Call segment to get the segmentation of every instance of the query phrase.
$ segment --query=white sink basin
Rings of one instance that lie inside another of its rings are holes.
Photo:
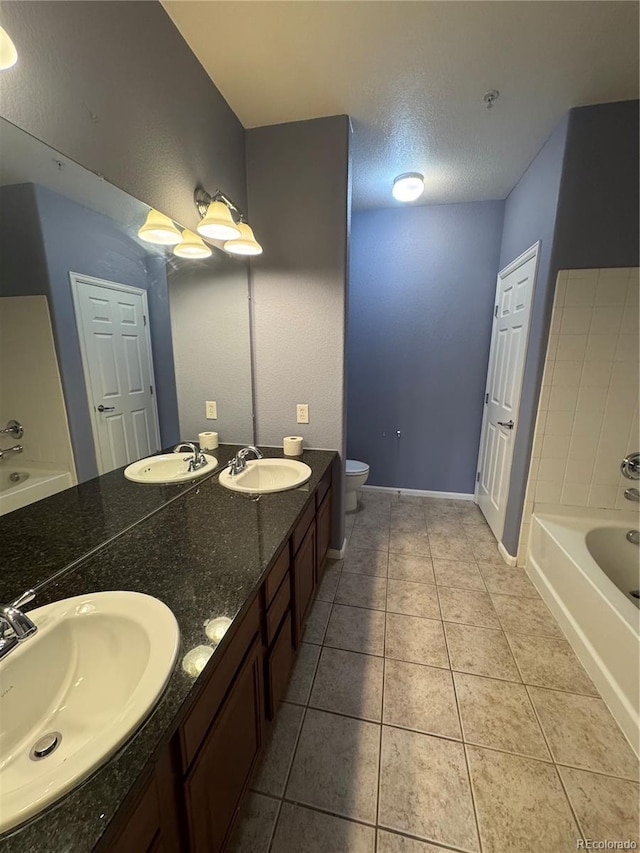
[[[133,482],[149,484],[167,484],[187,482],[198,478],[213,471],[218,465],[217,458],[204,453],[207,464],[194,471],[189,471],[189,459],[185,460],[188,455],[187,450],[179,453],[161,454],[143,459],[133,463],[124,469],[124,476]]]
[[[162,694],[173,669],[179,646],[179,627],[170,609],[160,601],[142,593],[115,591],[68,598],[30,611],[28,615],[38,627],[38,632],[22,642],[0,662],[0,833],[34,816],[76,786],[115,753],[144,720]],[[59,745],[44,758],[31,758],[33,746],[49,733],[60,733]]]
[[[312,472],[309,466],[296,460],[279,458],[270,459],[265,458],[258,460],[247,461],[245,470],[232,477],[228,469],[220,474],[219,483],[225,487],[234,491],[255,494],[274,493],[299,487],[310,479]]]

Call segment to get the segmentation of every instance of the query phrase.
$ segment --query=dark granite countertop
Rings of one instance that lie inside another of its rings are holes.
[[[180,627],[182,644],[177,664],[163,696],[146,723],[129,743],[85,784],[35,820],[0,843],[1,853],[63,853],[85,853],[93,848],[156,750],[167,742],[180,720],[181,712],[195,689],[197,678],[187,675],[180,666],[183,655],[190,649],[209,642],[203,627],[210,618],[222,615],[234,619],[247,607],[263,576],[291,532],[314,489],[336,455],[333,451],[305,451],[301,459],[312,467],[312,479],[300,489],[253,498],[227,490],[218,484],[218,476],[208,477],[74,567],[41,586],[37,605],[75,595],[106,590],[133,590],[153,595],[171,607]],[[283,456],[280,449],[265,449],[265,456]],[[216,662],[215,651],[208,665]]]

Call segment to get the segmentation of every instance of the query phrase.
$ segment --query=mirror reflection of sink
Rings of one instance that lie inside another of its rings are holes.
[[[245,469],[233,477],[227,469],[220,474],[219,481],[222,486],[234,491],[255,494],[264,494],[284,491],[296,488],[305,483],[310,479],[312,471],[310,467],[304,463],[291,459],[276,458],[272,459],[264,458],[257,460],[247,461]]]
[[[189,457],[186,451],[177,453],[160,454],[143,459],[133,463],[124,469],[124,476],[133,482],[149,484],[167,484],[187,482],[196,479],[212,472],[218,465],[217,458],[205,453],[206,464],[195,470],[189,472]]]
[[[29,616],[39,631],[22,642],[0,662],[0,790],[3,798],[0,807],[0,832],[4,832],[35,815],[74,788],[111,757],[145,719],[161,695],[172,672],[179,647],[179,628],[173,613],[164,603],[150,596],[134,592],[114,591],[67,598],[30,611]]]

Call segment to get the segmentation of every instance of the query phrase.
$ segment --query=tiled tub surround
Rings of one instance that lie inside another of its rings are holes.
[[[522,568],[506,567],[476,506],[468,502],[406,498],[366,493],[361,510],[348,518],[349,538],[345,559],[328,569],[317,596],[289,688],[236,839],[234,853],[428,853],[452,849],[488,853],[570,853],[582,838],[638,841],[638,765],[632,751]]]
[[[208,643],[203,624],[212,617],[223,616],[240,619],[248,603],[319,482],[335,458],[335,452],[306,450],[302,458],[313,470],[309,484],[299,489],[263,497],[256,501],[219,486],[216,475],[207,478],[76,566],[42,586],[32,607],[74,595],[113,589],[140,591],[154,596],[166,603],[176,616],[181,632],[181,657],[191,648]],[[145,725],[117,756],[53,809],[0,843],[1,853],[32,851],[39,853],[90,853],[127,795],[142,777],[150,759],[163,749],[198,689],[198,679],[186,674],[178,663],[165,692]],[[19,590],[25,588],[17,565],[2,580],[2,587]],[[281,455],[281,451],[265,448],[265,455]]]
[[[638,392],[640,351],[638,330],[640,280],[638,267],[583,270],[563,270],[558,275],[556,289],[518,550],[518,564],[524,566],[532,513],[536,504],[628,510],[632,506],[624,497],[624,490],[631,484],[621,476],[619,464],[627,452],[639,450]]]

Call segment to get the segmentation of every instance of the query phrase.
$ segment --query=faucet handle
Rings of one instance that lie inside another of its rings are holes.
[[[29,589],[21,594],[17,599],[10,603],[11,608],[19,609],[30,602],[36,597],[36,593],[34,589]]]

